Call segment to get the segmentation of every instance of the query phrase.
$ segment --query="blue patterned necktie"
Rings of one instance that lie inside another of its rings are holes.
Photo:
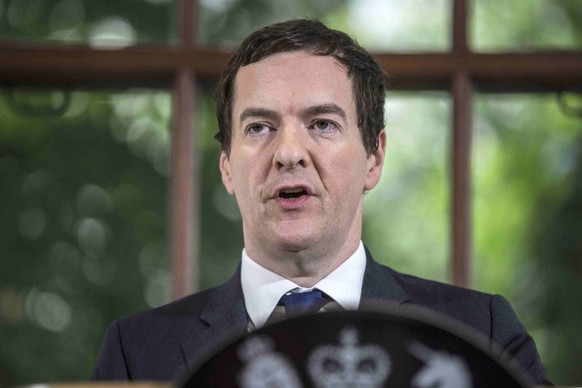
[[[278,304],[284,306],[285,310],[286,318],[290,318],[302,315],[316,313],[329,301],[321,291],[315,289],[310,291],[298,293],[286,293],[280,300]]]

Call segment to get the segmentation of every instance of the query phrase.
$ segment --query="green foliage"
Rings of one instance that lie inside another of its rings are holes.
[[[201,23],[200,40],[206,43],[219,45],[234,46],[240,44],[244,38],[257,29],[270,24],[296,18],[312,18],[323,19],[327,15],[332,14],[345,3],[345,0],[322,0],[318,1],[298,0],[231,0],[211,1],[202,1],[204,7],[201,15]]]
[[[167,294],[148,296],[148,288],[152,287],[152,277],[161,270],[166,280],[165,237],[165,205],[167,178],[153,167],[157,159],[140,155],[136,137],[133,142],[116,140],[110,128],[123,117],[112,108],[111,100],[135,100],[139,95],[118,95],[73,93],[67,110],[54,116],[47,114],[58,92],[22,93],[16,102],[13,90],[4,89],[0,97],[0,160],[0,215],[0,328],[1,357],[6,369],[0,371],[0,386],[58,380],[88,380],[107,324],[118,317],[144,309],[167,300]],[[142,129],[141,137],[155,138],[156,129]],[[14,103],[28,111],[29,115],[14,114]],[[154,258],[148,257],[148,250],[154,249]],[[35,115],[33,106],[44,113]],[[145,111],[139,110],[137,114],[144,118]],[[143,106],[151,112],[151,106]]]
[[[387,126],[387,148],[383,174],[379,185],[368,193],[364,202],[364,232],[363,240],[378,260],[400,271],[442,281],[447,280],[448,226],[448,176],[446,164],[449,139],[448,120],[449,105],[445,95],[441,94],[400,93],[395,95],[389,94],[386,105]]]
[[[207,92],[200,96],[199,113],[197,123],[197,127],[202,129],[198,135],[202,183],[200,188],[201,202],[200,216],[202,221],[200,236],[200,287],[203,289],[220,284],[230,278],[240,259],[243,246],[242,235],[242,225],[239,211],[235,199],[227,193],[222,184],[218,168],[219,164],[219,144],[213,137],[217,129],[214,104],[212,96]]]
[[[580,18],[575,18],[581,11],[582,6],[578,0],[514,0],[510,1],[498,0],[475,0],[470,3],[473,14],[473,22],[470,27],[470,39],[473,47],[480,51],[498,51],[502,50],[527,51],[552,48],[575,49],[580,46],[580,40],[576,40],[574,31],[579,24]]]
[[[536,278],[531,280],[533,285],[538,288],[536,294],[540,296],[537,302],[528,297],[526,307],[534,317],[543,333],[546,360],[552,374],[562,382],[577,385],[582,379],[582,372],[580,368],[582,337],[579,333],[579,326],[582,321],[582,243],[580,239],[582,235],[582,131],[572,143],[574,161],[572,171],[554,184],[541,191],[533,218],[542,221],[529,227],[533,238],[529,243],[533,258],[532,269]],[[531,292],[532,285],[520,284],[524,296]]]
[[[169,42],[172,38],[171,23],[174,15],[172,0],[102,0],[98,1],[76,0],[2,0],[0,4],[0,39],[71,43],[86,43],[104,46],[124,46],[137,43]]]
[[[568,117],[561,112],[555,96],[508,96],[480,97],[478,101],[473,160],[474,165],[475,261],[476,287],[484,291],[503,294],[509,298],[536,341],[553,380],[561,384],[579,382],[582,376],[577,372],[575,350],[581,338],[577,331],[571,331],[573,322],[579,322],[579,309],[582,305],[582,298],[575,281],[582,258],[582,252],[572,253],[566,261],[557,246],[571,243],[577,227],[568,217],[581,218],[582,214],[574,206],[569,215],[558,211],[570,201],[580,200],[580,174],[579,142],[582,138],[582,124],[578,118]],[[560,325],[552,324],[551,313],[560,318]],[[554,230],[559,233],[547,233],[548,228]]]

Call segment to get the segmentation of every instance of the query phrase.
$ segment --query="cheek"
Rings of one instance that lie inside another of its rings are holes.
[[[250,180],[249,174],[252,172],[248,171],[245,171],[245,168],[239,164],[238,164],[236,169],[234,169],[233,179],[233,183],[235,190],[236,195],[242,195],[247,189],[246,184]]]
[[[327,169],[328,173],[324,180],[328,180],[330,188],[336,192],[337,196],[344,196],[349,192],[355,192],[357,196],[359,192],[363,192],[363,188],[366,175],[366,160],[360,153],[352,151],[353,152],[345,152],[332,160]]]
[[[258,166],[255,166],[246,159],[242,160],[237,160],[236,167],[233,171],[233,182],[235,194],[237,201],[250,202],[253,194],[255,189],[259,183],[259,171]]]

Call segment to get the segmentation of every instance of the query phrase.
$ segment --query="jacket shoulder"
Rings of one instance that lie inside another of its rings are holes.
[[[208,325],[199,317],[211,298],[213,289],[209,289],[156,308],[121,318],[111,323],[107,331],[93,374],[93,380],[123,380],[130,379],[171,381],[184,372],[182,365],[186,365],[181,349],[183,339],[188,337],[192,332],[205,329]]]
[[[384,269],[392,272],[392,275],[408,295],[411,303],[429,309],[460,321],[478,330],[490,338],[491,334],[492,312],[496,304],[505,302],[510,309],[509,304],[500,296],[490,294],[457,286],[404,274],[394,271],[384,266]]]
[[[490,345],[494,344],[515,360],[536,384],[549,384],[545,377],[545,369],[540,359],[534,342],[518,318],[510,304],[506,299],[499,295],[489,294],[456,286],[399,273],[386,267],[381,267],[386,271],[390,271],[393,277],[407,293],[412,303],[448,316],[475,329],[489,339]]]
[[[208,303],[215,288],[214,288],[195,293],[172,302],[144,311],[121,318],[118,321],[124,325],[133,325],[145,321],[149,322],[156,321],[173,321],[183,319],[191,319],[200,315]]]

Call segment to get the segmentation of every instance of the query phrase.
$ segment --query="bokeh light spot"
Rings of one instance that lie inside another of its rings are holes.
[[[80,188],[78,192],[76,202],[77,210],[80,215],[98,215],[110,211],[112,204],[112,199],[110,194],[106,190],[99,186],[94,184],[86,184]]]
[[[32,196],[36,194],[44,192],[46,187],[51,182],[52,178],[51,174],[44,170],[40,169],[35,171],[30,174],[24,179],[21,187],[21,191],[24,195],[28,196]]]
[[[31,1],[22,0],[18,1],[12,1],[7,8],[7,18],[9,25],[15,29],[22,29],[28,31],[33,30],[38,24],[40,18],[45,10],[44,4],[45,0],[35,0]]]
[[[165,263],[167,259],[166,248],[166,244],[162,241],[156,241],[154,242],[150,242],[144,245],[139,255],[139,267],[141,272],[145,277],[149,276],[156,271],[159,270],[163,263]]]
[[[122,94],[117,94],[112,96],[113,109],[117,117],[119,118],[128,125],[132,123],[134,118],[144,112],[147,107],[149,100],[149,91],[146,89],[133,89],[128,91],[128,93]]]
[[[91,31],[89,41],[90,46],[100,48],[123,48],[131,45],[136,42],[136,32],[129,22],[124,18],[116,16],[112,16],[95,23]]]
[[[80,28],[85,19],[85,9],[83,3],[78,0],[63,0],[54,6],[50,14],[49,21],[49,25],[52,31],[77,28]]]
[[[114,258],[110,257],[98,257],[91,254],[83,256],[82,265],[83,273],[88,280],[97,285],[102,286],[107,286],[115,277],[117,270],[117,266]]]
[[[41,208],[37,207],[30,207],[22,212],[19,219],[19,231],[22,236],[28,239],[33,240],[39,238],[45,230],[47,223],[47,218],[45,212]]]
[[[77,233],[78,242],[84,252],[98,254],[103,252],[106,244],[106,227],[102,222],[94,218],[85,218],[80,222]]]
[[[32,289],[29,293],[26,300],[26,311],[31,320],[44,329],[54,332],[61,332],[68,328],[71,322],[72,314],[71,306],[60,296],[56,294],[47,292],[41,292],[36,289]]]
[[[145,290],[145,299],[150,307],[157,307],[169,301],[169,273],[165,270],[158,269],[150,274],[147,279],[147,282]]]
[[[202,7],[216,13],[220,13],[225,12],[232,7],[232,5],[237,1],[235,0],[201,0],[200,2]]]

